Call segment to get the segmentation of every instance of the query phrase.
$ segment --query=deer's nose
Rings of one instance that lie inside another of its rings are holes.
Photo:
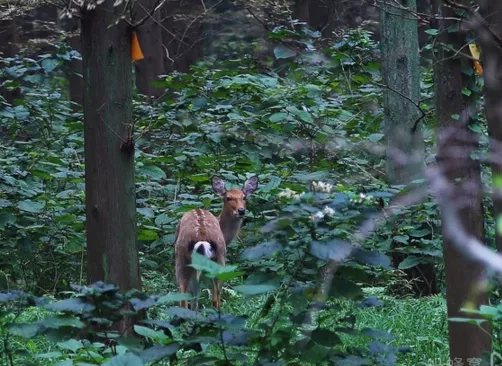
[[[240,207],[238,210],[238,214],[242,216],[245,214],[246,210],[244,207]]]

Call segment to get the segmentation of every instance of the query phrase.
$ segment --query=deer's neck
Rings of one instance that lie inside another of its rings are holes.
[[[223,210],[218,218],[221,230],[223,234],[226,245],[229,245],[233,239],[238,233],[240,229],[242,223],[242,219],[237,218],[231,213],[229,213]]]

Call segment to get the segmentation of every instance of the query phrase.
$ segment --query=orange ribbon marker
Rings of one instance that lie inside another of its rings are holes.
[[[141,49],[138,38],[136,32],[132,31],[131,50],[131,57],[133,61],[135,61],[144,59],[144,56]]]
[[[473,62],[476,75],[478,75],[479,76],[483,74],[483,67],[481,66],[480,59],[480,49],[478,45],[476,44],[469,44],[469,47],[471,54],[475,59]]]

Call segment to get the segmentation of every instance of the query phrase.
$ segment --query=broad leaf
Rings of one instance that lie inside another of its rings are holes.
[[[32,213],[38,213],[42,211],[45,206],[45,202],[39,202],[28,200],[24,200],[19,202],[17,206],[20,210]]]
[[[180,346],[176,343],[172,343],[166,346],[155,346],[147,349],[143,351],[139,354],[140,359],[145,363],[158,361],[168,356],[175,354],[179,350]]]
[[[274,52],[274,56],[278,59],[283,59],[293,57],[297,55],[297,52],[294,50],[283,45],[279,45],[275,47]]]
[[[326,261],[333,260],[337,262],[342,262],[351,254],[352,250],[352,246],[347,242],[339,240],[333,240],[326,243],[322,242],[312,241],[310,249],[310,253],[318,258]]]
[[[234,289],[239,292],[247,296],[253,296],[262,294],[267,293],[273,291],[277,288],[277,286],[270,284],[259,284],[257,285],[243,285],[235,286]]]
[[[102,365],[105,366],[143,366],[144,364],[140,357],[137,356],[131,353],[127,353],[125,354],[116,356],[111,359]]]

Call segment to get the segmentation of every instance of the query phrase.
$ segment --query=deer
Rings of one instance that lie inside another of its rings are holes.
[[[192,298],[190,307],[185,300],[180,301],[181,306],[196,311],[198,307],[198,301],[201,272],[190,266],[193,251],[203,255],[221,265],[225,266],[227,247],[239,232],[246,213],[246,201],[256,190],[258,186],[258,177],[254,176],[246,180],[242,189],[234,189],[226,190],[224,179],[215,175],[212,179],[212,189],[223,201],[223,207],[219,217],[214,216],[211,212],[198,208],[185,213],[178,224],[175,235],[175,260],[176,280],[182,294],[188,292]],[[213,308],[219,309],[222,284],[221,280],[213,280],[212,302]]]

